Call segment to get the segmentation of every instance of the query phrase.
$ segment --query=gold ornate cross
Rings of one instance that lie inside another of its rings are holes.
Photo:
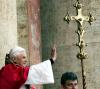
[[[94,18],[89,12],[89,16],[86,16],[82,15],[82,4],[78,2],[80,1],[78,0],[77,0],[76,4],[73,6],[76,7],[77,12],[77,16],[69,16],[69,14],[68,12],[66,17],[65,15],[65,19],[69,24],[70,20],[74,20],[78,21],[81,26],[83,26],[83,21],[87,21],[91,24],[92,21],[93,23]]]
[[[86,16],[82,15],[82,4],[78,1],[80,0],[77,0],[76,4],[73,6],[75,7],[77,12],[77,16],[69,16],[69,15],[68,11],[67,14],[64,19],[66,21],[69,23],[71,20],[76,20],[78,23],[78,30],[76,32],[78,35],[78,39],[79,37],[77,45],[78,46],[80,50],[78,54],[77,53],[77,58],[81,60],[82,75],[83,87],[83,89],[86,89],[86,75],[84,69],[84,64],[83,59],[86,59],[87,57],[86,53],[84,52],[84,48],[86,45],[83,39],[83,38],[85,31],[83,28],[83,22],[86,21],[90,23],[91,26],[91,22],[94,22],[92,21],[96,19],[89,13],[89,16]]]

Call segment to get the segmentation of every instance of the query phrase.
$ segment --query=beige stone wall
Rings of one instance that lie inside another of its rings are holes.
[[[67,12],[68,10],[70,15],[76,15],[76,12],[74,6],[73,8],[73,4],[78,0],[41,0],[41,15],[42,37],[42,41],[43,49],[42,47],[43,57],[44,59],[48,57],[48,55],[50,52],[50,48],[54,43],[57,45],[58,59],[53,67],[54,70],[55,84],[48,85],[44,86],[44,89],[59,89],[60,87],[60,78],[62,73],[67,71],[71,71],[76,72],[79,78],[79,89],[82,89],[81,72],[80,60],[79,60],[75,57],[79,50],[77,46],[76,48],[76,42],[78,41],[77,36],[77,35],[75,32],[76,29],[77,31],[77,24],[75,21],[71,21],[70,24],[67,24],[63,19]],[[82,2],[84,6],[83,9],[83,14],[87,16],[90,11],[96,19],[97,20],[93,22],[91,26],[90,26],[88,22],[85,22],[84,25],[86,33],[85,32],[84,39],[88,46],[85,48],[86,52],[88,55],[88,59],[84,60],[86,73],[87,89],[99,89],[100,87],[100,76],[99,78],[100,72],[100,59],[99,61],[100,55],[100,16],[100,1],[98,0],[80,0],[81,4]]]
[[[16,0],[0,0],[0,69],[5,63],[5,56],[7,52],[8,52],[10,48],[15,47],[13,46],[17,45],[17,22],[16,7]]]
[[[27,10],[27,5],[26,0],[16,0],[17,2],[17,20],[18,26],[17,24],[18,28],[17,26],[18,38],[18,45],[24,47],[26,49],[28,56],[29,59],[29,51],[28,50],[29,46],[28,43],[29,45],[28,36],[28,31],[29,33],[28,28],[28,23]]]

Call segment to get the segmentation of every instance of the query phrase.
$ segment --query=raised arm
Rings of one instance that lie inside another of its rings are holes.
[[[52,67],[51,63],[52,65],[55,61],[57,56],[56,49],[56,48],[54,45],[51,49],[51,51],[50,60],[47,60],[38,64],[30,66],[30,67],[27,80],[26,83],[27,84],[43,84],[54,83],[54,80]]]
[[[54,45],[51,49],[51,58],[50,59],[52,65],[56,60],[57,56],[56,46]]]

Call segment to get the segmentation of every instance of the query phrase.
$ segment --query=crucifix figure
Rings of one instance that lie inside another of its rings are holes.
[[[82,4],[78,1],[80,0],[77,0],[76,4],[73,6],[75,7],[77,12],[77,16],[69,16],[69,15],[68,11],[67,14],[64,19],[66,21],[69,23],[72,19],[73,20],[77,21],[78,25],[78,30],[76,32],[78,35],[78,41],[77,46],[78,46],[80,51],[79,52],[77,55],[77,58],[81,60],[82,75],[83,87],[83,89],[86,89],[86,75],[84,69],[84,64],[83,59],[86,59],[87,57],[86,53],[84,52],[84,48],[86,45],[83,39],[83,38],[85,31],[83,28],[83,22],[86,21],[90,23],[91,26],[91,21],[92,23],[94,19],[95,20],[93,16],[89,13],[89,16],[84,16],[82,13]]]

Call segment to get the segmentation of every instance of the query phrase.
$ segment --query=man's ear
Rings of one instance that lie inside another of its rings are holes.
[[[13,64],[14,63],[16,63],[16,59],[17,60],[14,56],[12,59]]]

